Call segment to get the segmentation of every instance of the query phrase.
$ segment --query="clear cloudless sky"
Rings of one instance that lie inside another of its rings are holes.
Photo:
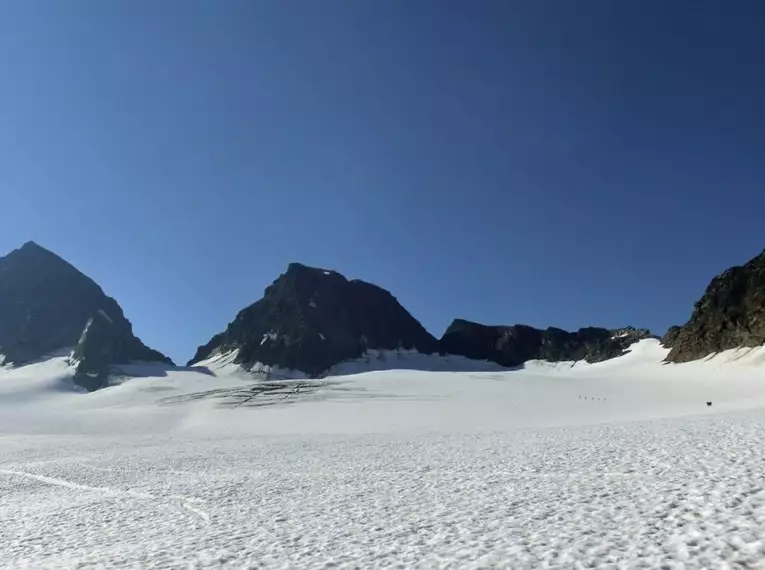
[[[492,324],[647,326],[662,334],[669,325],[683,322],[713,275],[758,254],[765,245],[765,4],[759,1],[655,0],[459,0],[161,0],[5,0],[0,5],[0,249],[5,253],[31,239],[58,253],[94,279],[121,304],[143,341],[183,362],[294,261],[330,268],[387,287],[436,337],[457,316]]]

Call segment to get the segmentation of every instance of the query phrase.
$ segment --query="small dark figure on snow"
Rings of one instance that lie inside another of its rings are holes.
[[[712,402],[711,401],[707,401],[706,404],[711,407],[712,406]]]

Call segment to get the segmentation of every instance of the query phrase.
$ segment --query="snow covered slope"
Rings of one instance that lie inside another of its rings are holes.
[[[136,378],[87,395],[67,390],[67,368],[54,359],[37,367],[0,371],[0,568],[377,568],[397,566],[412,568],[757,568],[765,558],[765,493],[762,476],[765,453],[765,349],[738,350],[689,364],[661,364],[667,351],[649,339],[636,344],[627,356],[597,364],[529,362],[520,370],[460,371],[456,362],[411,362],[410,368],[258,385],[224,360],[195,370],[140,365],[125,370]]]

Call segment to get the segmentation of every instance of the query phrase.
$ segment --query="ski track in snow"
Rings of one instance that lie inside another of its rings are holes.
[[[69,480],[17,470],[0,468],[0,475],[8,476],[12,478],[33,480],[48,485],[72,491],[82,491],[95,493],[107,497],[123,497],[154,501],[162,500],[162,496],[130,490],[126,490],[109,487],[101,487],[78,483]],[[193,505],[194,499],[182,496],[173,496],[168,498],[177,501],[180,507],[203,520],[206,524],[210,524],[210,518],[207,513]],[[93,469],[103,472],[110,472],[109,468],[101,468],[85,465],[86,469]]]
[[[0,469],[0,474],[5,475],[35,480],[49,485],[61,487],[72,490],[90,491],[104,494],[105,495],[126,495],[138,498],[147,499],[155,499],[152,495],[130,491],[119,490],[103,487],[97,487],[80,484],[65,480],[21,471],[5,469]]]
[[[210,517],[208,513],[198,508],[193,505],[194,500],[184,497],[174,496],[174,498],[180,502],[181,507],[187,510],[203,520],[206,524],[210,524]]]
[[[28,473],[14,459],[14,447],[4,450],[0,482],[0,557],[4,568],[88,568],[105,567],[154,568],[358,568],[704,568],[762,568],[765,557],[765,449],[765,412],[739,412],[710,416],[572,428],[551,428],[502,433],[391,435],[193,439],[95,438],[84,436],[25,437],[24,461],[37,465],[38,473]],[[86,446],[116,468],[108,487],[91,485],[92,473],[66,458]],[[202,520],[216,524],[189,526],[161,497],[176,500]],[[202,498],[209,512],[198,511],[190,494]],[[196,475],[168,474],[176,465]]]

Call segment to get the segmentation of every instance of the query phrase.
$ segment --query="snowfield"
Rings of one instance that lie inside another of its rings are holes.
[[[600,364],[530,362],[522,370],[502,371],[486,364],[401,355],[398,369],[331,377],[318,381],[294,380],[256,384],[221,357],[221,366],[198,370],[137,366],[125,371],[137,377],[93,394],[73,392],[69,370],[62,357],[14,370],[0,369],[0,565],[4,568],[599,568],[765,568],[765,349],[731,351],[703,361],[678,365],[660,364],[666,352],[656,341],[642,341],[626,356]],[[379,355],[341,370],[348,373],[379,363]]]

